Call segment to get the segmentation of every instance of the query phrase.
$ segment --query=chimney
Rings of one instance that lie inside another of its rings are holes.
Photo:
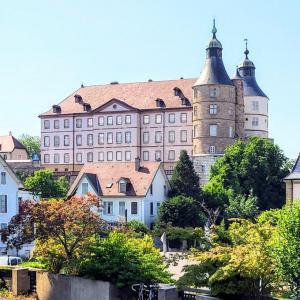
[[[9,136],[12,136],[12,131],[9,131]]]
[[[140,167],[140,159],[141,158],[137,157],[135,159],[135,171],[139,171]]]

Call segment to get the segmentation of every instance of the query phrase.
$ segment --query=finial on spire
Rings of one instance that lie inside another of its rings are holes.
[[[244,39],[245,43],[245,48],[246,48],[244,52],[245,56],[246,54],[246,59],[248,59],[248,57],[249,51],[247,47],[248,45],[248,39],[246,38]]]
[[[216,34],[217,30],[215,24],[215,17],[213,20],[213,29],[212,27],[213,38],[216,38]]]

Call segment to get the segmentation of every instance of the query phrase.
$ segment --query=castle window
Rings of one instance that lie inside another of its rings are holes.
[[[116,135],[116,142],[117,144],[121,144],[122,142],[122,132],[117,132]]]
[[[125,151],[125,159],[126,161],[130,161],[131,159],[131,151]]]
[[[116,160],[118,161],[122,161],[122,152],[121,151],[117,151],[116,154]]]
[[[76,135],[76,144],[77,146],[81,146],[82,144],[82,135]]]
[[[82,153],[77,153],[76,156],[76,161],[78,162],[82,162]]]
[[[257,127],[259,123],[258,117],[253,117],[252,122],[252,126]]]
[[[195,107],[194,105],[194,115],[196,118],[197,114],[197,110],[198,110],[196,105]]]
[[[44,136],[44,147],[49,147],[50,145],[50,137],[48,136]]]
[[[108,161],[112,161],[113,159],[113,152],[112,151],[108,151],[107,154],[107,159]]]
[[[44,157],[44,163],[50,163],[50,155],[49,154],[45,154]]]
[[[87,127],[93,127],[93,118],[88,118],[87,121]]]
[[[155,143],[161,143],[162,141],[162,135],[161,131],[156,131],[155,134]]]
[[[150,123],[150,119],[149,115],[144,115],[143,118],[143,124],[149,124]]]
[[[175,150],[169,150],[168,157],[169,160],[175,160]]]
[[[209,153],[215,153],[216,151],[216,150],[215,146],[209,146]]]
[[[143,135],[143,142],[144,144],[148,144],[149,142],[149,132],[144,132]]]
[[[122,125],[122,116],[117,116],[116,119],[116,124],[118,125]]]
[[[181,113],[180,117],[181,119],[181,123],[187,123],[187,114],[185,113]]]
[[[50,121],[48,120],[44,120],[44,129],[50,129]]]
[[[175,114],[174,113],[170,113],[169,116],[169,123],[175,123]]]
[[[60,162],[59,155],[60,154],[54,154],[54,163],[59,163]]]
[[[113,117],[112,116],[108,116],[107,119],[107,125],[113,125]]]
[[[69,146],[70,144],[70,140],[69,135],[64,135],[64,146]]]
[[[144,161],[148,161],[149,159],[149,151],[143,151],[143,159]]]
[[[54,120],[54,127],[55,129],[59,129],[59,120]]]
[[[180,138],[181,142],[187,142],[187,131],[185,130],[181,130],[180,133]]]
[[[209,127],[209,135],[212,136],[217,136],[217,125],[215,124],[210,124]]]
[[[130,144],[131,142],[131,132],[125,132],[125,143]]]
[[[98,144],[104,144],[104,133],[99,133],[98,136]]]
[[[69,155],[70,154],[66,153],[64,155],[64,163],[69,163]]]
[[[112,144],[113,142],[113,133],[112,132],[108,132],[107,135],[107,144]]]
[[[252,107],[253,111],[258,112],[259,110],[259,102],[257,101],[252,101]]]
[[[214,87],[210,87],[212,88],[209,88],[209,96],[212,97],[217,97],[218,95],[218,88]]]
[[[126,115],[125,118],[125,124],[131,124],[131,115]]]
[[[161,114],[157,114],[156,116],[155,114],[155,123],[157,124],[161,124],[162,122],[162,115]]]
[[[155,151],[155,159],[156,161],[160,161],[161,159],[161,152],[162,151],[159,150]]]
[[[93,134],[88,134],[87,137],[87,145],[92,146],[93,144]]]
[[[93,162],[93,152],[88,152],[87,155],[87,161],[89,162]]]
[[[64,128],[69,128],[69,119],[64,119]]]
[[[210,104],[209,109],[209,113],[212,115],[216,115],[217,113],[217,105],[215,104]]]
[[[104,118],[105,117],[101,116],[98,118],[98,125],[100,126],[104,126]]]
[[[169,131],[169,143],[174,143],[175,141],[175,131]]]
[[[81,128],[82,126],[82,119],[76,119],[76,128]]]
[[[54,136],[54,147],[59,147],[60,143],[60,136]]]
[[[230,126],[229,129],[229,137],[232,138],[234,137],[234,131],[232,126]]]
[[[98,152],[98,161],[104,161],[104,152]]]

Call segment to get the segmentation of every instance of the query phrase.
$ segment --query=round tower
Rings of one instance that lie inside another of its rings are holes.
[[[235,136],[235,113],[236,96],[235,87],[233,83],[230,79],[225,69],[222,58],[222,46],[220,42],[216,37],[217,30],[214,23],[212,31],[213,36],[206,50],[206,60],[200,76],[193,86],[194,93],[193,102],[193,124],[194,128],[193,139],[193,155],[208,154],[223,154],[227,145],[233,143]]]
[[[220,42],[216,37],[217,30],[215,26],[215,20],[214,20],[212,32],[213,36],[206,50],[206,58],[204,66],[200,76],[193,86],[194,93],[193,102],[193,148],[194,164],[195,168],[198,172],[202,183],[208,182],[209,170],[211,166],[219,156],[223,154],[226,147],[234,142],[237,135],[243,135],[243,128],[236,131],[236,105],[237,101],[236,94],[236,86],[230,79],[223,64],[222,55],[222,46]],[[243,95],[240,99],[243,111]]]
[[[258,85],[256,81],[255,72],[255,66],[253,62],[248,58],[249,52],[247,43],[247,39],[245,39],[246,44],[246,48],[244,53],[245,57],[244,61],[238,66],[238,71],[239,75],[243,80],[244,97],[245,111],[245,133],[246,137],[253,136],[258,136],[268,138],[268,103],[269,99],[265,93],[261,89]]]

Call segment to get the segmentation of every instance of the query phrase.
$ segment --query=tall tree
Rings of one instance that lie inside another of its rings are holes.
[[[33,136],[26,134],[24,134],[20,136],[19,140],[26,148],[31,159],[34,154],[40,155],[40,138],[37,136]]]
[[[199,178],[194,168],[193,163],[190,159],[189,155],[188,155],[186,150],[182,150],[180,154],[180,158],[175,167],[172,177],[170,181],[170,187],[169,196],[171,197],[178,196],[182,196],[191,197],[195,199],[200,199],[200,189]]]
[[[287,206],[277,212],[277,222],[275,240],[275,244],[273,253],[278,265],[279,272],[283,279],[288,283],[295,298],[296,299],[300,299],[300,262],[299,258],[300,248],[300,204],[298,203],[291,205]]]
[[[65,197],[67,193],[68,189],[68,183],[65,177],[61,177],[56,180],[52,171],[48,169],[42,169],[35,172],[33,176],[27,177],[24,183],[25,187],[30,190],[33,194],[42,198],[56,198]]]
[[[281,179],[289,173],[289,161],[284,155],[281,149],[270,140],[257,137],[253,137],[246,141],[238,141],[233,145],[229,146],[225,151],[224,156],[218,159],[211,169],[211,176],[210,178],[212,182],[217,182],[222,185],[225,189],[232,189],[234,193],[249,196],[251,193],[258,198],[258,205],[261,210],[280,207],[283,205],[285,197],[285,189]]]

